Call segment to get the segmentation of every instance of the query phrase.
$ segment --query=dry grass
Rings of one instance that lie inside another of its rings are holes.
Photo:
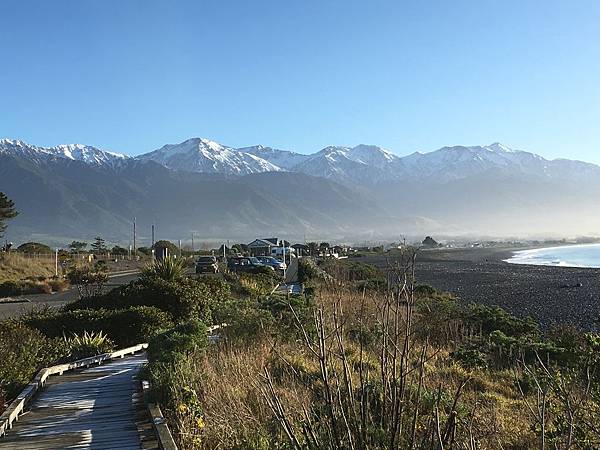
[[[490,369],[469,369],[457,363],[450,355],[456,348],[452,339],[433,343],[414,330],[430,328],[432,317],[420,317],[417,313],[399,308],[395,314],[384,294],[355,292],[337,287],[318,290],[314,328],[296,339],[260,340],[241,346],[221,344],[206,351],[192,354],[177,365],[172,376],[170,397],[176,400],[169,414],[178,431],[178,439],[182,449],[248,448],[252,449],[299,448],[389,448],[390,424],[397,416],[400,429],[394,448],[423,448],[500,449],[541,448],[539,431],[515,382],[518,368]],[[390,360],[396,349],[401,352],[406,338],[412,341],[405,359]],[[403,412],[393,409],[394,397],[397,383],[403,383],[403,391],[398,391],[398,405],[403,405]],[[548,420],[560,419],[563,410],[556,409],[548,413]],[[525,399],[535,405],[537,392],[531,391]],[[409,335],[402,334],[408,318],[412,321]],[[336,437],[332,432],[336,426],[343,432]],[[555,409],[559,398],[555,395],[551,403]],[[593,402],[587,415],[593,418]],[[384,344],[383,335],[394,344]],[[368,342],[359,339],[367,332]],[[558,438],[557,448],[564,448]]]
[[[171,377],[171,386],[180,386],[169,393],[173,400],[172,408],[167,412],[177,425],[177,437],[181,449],[214,448],[268,448],[268,442],[273,439],[273,434],[278,435],[280,443],[286,439],[273,423],[272,411],[264,400],[261,384],[261,377],[264,367],[271,367],[274,357],[269,344],[260,342],[245,348],[216,348],[207,353],[200,351],[181,361],[169,376]],[[290,377],[279,383],[278,391],[285,405],[292,410],[300,411],[309,404],[308,391]]]
[[[12,253],[8,255],[0,255],[0,283],[8,281],[18,281],[28,279],[44,279],[49,278],[55,275],[55,268],[54,261],[50,258],[29,258],[16,253]]]

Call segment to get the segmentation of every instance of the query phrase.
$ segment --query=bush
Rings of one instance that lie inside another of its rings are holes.
[[[386,282],[384,274],[380,269],[373,265],[356,261],[344,260],[346,261],[332,260],[328,260],[323,265],[323,269],[330,275],[339,280],[353,282],[357,281],[376,280],[380,280],[382,284]]]
[[[65,340],[70,351],[70,357],[74,360],[90,357],[110,352],[114,349],[114,343],[101,331],[97,333],[85,331],[82,335],[73,334],[71,337]]]
[[[309,258],[302,258],[298,260],[298,279],[300,283],[306,284],[323,277],[323,271],[317,268],[315,261]]]
[[[205,325],[199,321],[189,321],[156,335],[150,340],[148,350],[148,358],[151,365],[174,362],[179,358],[185,357],[189,353],[200,348],[204,347],[208,344],[207,329]]]
[[[17,251],[28,254],[46,254],[50,255],[55,252],[47,245],[35,242],[28,242],[21,245],[17,248]]]
[[[477,304],[472,304],[466,314],[466,320],[478,327],[485,336],[497,330],[510,337],[531,336],[539,336],[539,326],[531,319],[521,319],[514,316],[499,307],[493,307]]]
[[[67,275],[69,282],[77,287],[80,299],[101,294],[104,285],[108,280],[108,275],[104,266],[97,264],[95,268],[91,268],[87,266],[81,267],[74,267],[69,271]]]
[[[105,333],[118,347],[125,347],[145,342],[158,331],[170,328],[173,324],[170,315],[156,308],[139,306],[121,310],[82,310],[33,312],[22,319],[25,324],[40,331],[46,336],[53,338],[67,336],[71,334],[82,334],[86,332]]]
[[[68,309],[121,309],[136,306],[149,306],[158,308],[169,313],[176,322],[188,320],[201,320],[207,323],[211,323],[211,309],[219,303],[227,300],[229,296],[229,289],[223,282],[208,281],[208,278],[199,280],[184,278],[175,282],[169,282],[157,277],[144,277],[127,285],[116,288],[106,294],[81,300],[70,305]]]
[[[219,330],[219,334],[229,342],[249,342],[261,336],[267,335],[276,328],[276,322],[270,311],[258,308],[258,304],[245,300],[239,300],[235,301],[230,301],[223,305],[213,313],[214,322],[220,324],[228,324],[223,329]]]
[[[28,327],[16,321],[5,321],[0,323],[0,391],[4,390],[8,399],[14,397],[25,384],[29,383],[36,371],[53,364],[57,359],[64,356],[68,353],[66,345],[62,339],[50,339],[37,330]]]
[[[151,278],[155,277],[166,281],[173,282],[183,278],[185,268],[183,259],[179,259],[169,256],[154,262],[142,270],[142,277]]]
[[[450,353],[451,358],[458,362],[462,367],[469,369],[482,369],[487,367],[487,362],[484,353],[476,349],[462,349],[462,348]]]

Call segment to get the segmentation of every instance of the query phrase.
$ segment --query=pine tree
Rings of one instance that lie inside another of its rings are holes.
[[[14,202],[7,197],[3,192],[0,192],[0,237],[2,237],[5,230],[7,226],[5,222],[10,219],[16,217],[18,213],[14,208]]]
[[[91,245],[91,249],[94,254],[105,254],[107,251],[105,240],[99,236],[97,236],[94,241]]]

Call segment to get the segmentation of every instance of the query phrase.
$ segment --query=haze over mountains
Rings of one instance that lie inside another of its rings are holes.
[[[9,139],[0,140],[0,189],[16,200],[21,215],[11,223],[10,233],[20,238],[43,235],[65,238],[89,238],[100,233],[115,241],[129,240],[132,216],[147,224],[155,222],[165,238],[186,238],[193,231],[205,238],[246,238],[266,234],[335,239],[380,239],[429,233],[452,235],[465,234],[501,236],[596,234],[599,228],[600,166],[564,159],[548,160],[536,154],[512,149],[499,143],[483,146],[456,146],[400,157],[388,150],[372,145],[350,147],[330,146],[310,156],[260,145],[235,149],[206,139],[192,138],[179,144],[167,145],[147,154],[131,157],[83,145],[62,145],[48,149]]]

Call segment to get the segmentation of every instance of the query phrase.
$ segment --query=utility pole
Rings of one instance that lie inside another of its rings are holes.
[[[181,239],[178,240],[179,254],[179,258],[181,258],[182,252],[181,245],[182,247]]]
[[[151,228],[152,240],[152,248],[154,248],[155,240],[155,226],[153,223]]]
[[[194,251],[194,232],[192,232],[191,239],[192,254]]]
[[[58,277],[58,248],[56,248],[55,253],[55,276]]]
[[[134,217],[133,220],[133,247],[134,257],[137,257],[137,253],[136,236],[136,217]]]

